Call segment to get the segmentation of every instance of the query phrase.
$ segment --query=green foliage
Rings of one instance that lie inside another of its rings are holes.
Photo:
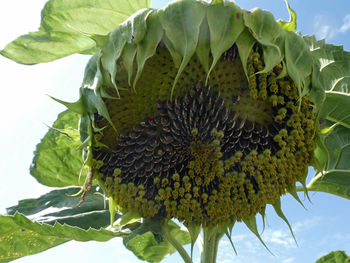
[[[350,174],[349,170],[329,170],[323,174],[319,174],[312,179],[308,186],[308,190],[313,191],[317,191],[324,192],[336,195],[345,198],[350,199]]]
[[[350,115],[348,107],[350,103],[350,91],[344,89],[344,91],[331,91],[327,92],[320,114],[320,119],[324,119],[329,121],[335,124],[344,126],[345,128],[350,129]],[[350,65],[349,67],[349,73],[350,71]],[[350,72],[349,77],[350,79]]]
[[[27,199],[19,201],[18,205],[7,208],[7,215],[14,215],[17,213],[21,213],[31,220],[39,223],[43,223],[53,225],[56,223],[65,224],[78,227],[87,230],[90,228],[98,229],[109,225],[109,212],[101,192],[97,191],[96,187],[93,187],[86,196],[84,201],[78,208],[77,205],[82,197],[79,196],[73,196],[81,189],[78,187],[69,187],[67,188],[57,189],[43,195],[36,199]]]
[[[167,241],[165,239],[162,231],[161,224],[161,219],[155,218],[151,220],[145,219],[139,227],[134,229],[131,234],[123,238],[123,242],[126,247],[130,250],[140,259],[145,260],[149,262],[159,262],[167,255],[172,253],[176,251],[172,245]],[[182,245],[190,243],[190,237],[187,231],[180,230],[179,226],[170,220],[168,227],[171,235]]]
[[[36,199],[27,199],[20,201],[18,205],[7,209],[8,216],[0,216],[0,262],[7,262],[23,256],[35,254],[71,240],[82,241],[106,241],[115,237],[123,237],[123,241],[127,248],[134,252],[135,255],[142,259],[152,262],[159,262],[167,255],[175,252],[175,249],[164,239],[160,223],[156,220],[147,220],[143,223],[142,220],[130,220],[130,215],[127,213],[125,217],[118,214],[114,218],[118,220],[121,216],[121,222],[113,229],[109,230],[105,229],[110,223],[109,210],[105,205],[104,198],[100,192],[96,191],[95,186],[90,190],[81,206],[77,207],[81,196],[71,196],[79,191],[79,187],[70,187],[52,191]],[[169,229],[172,235],[183,245],[190,242],[190,238],[187,231],[180,230],[179,226],[170,220]]]
[[[312,90],[311,94],[317,106],[315,110],[319,114],[318,117],[320,124],[320,133],[316,134],[317,140],[317,147],[315,151],[317,173],[308,186],[308,190],[325,192],[350,199],[350,164],[349,160],[350,156],[350,110],[349,106],[350,102],[350,52],[343,51],[343,47],[326,44],[324,40],[318,41],[313,37],[304,36],[305,42],[309,45],[313,59]],[[322,95],[323,91],[326,94]]]
[[[26,64],[32,64],[52,61],[75,53],[85,53],[92,54],[97,52],[96,43],[93,38],[88,37],[91,34],[106,35],[131,15],[140,9],[150,7],[150,0],[142,0],[138,1],[130,0],[77,0],[73,1],[67,0],[50,0],[45,6],[41,14],[41,24],[38,31],[21,36],[6,46],[1,52],[1,54],[19,63]]]
[[[110,231],[103,228],[98,229],[91,228],[87,230],[65,224],[56,223],[52,225],[38,223],[30,220],[21,214],[17,213],[12,216],[0,216],[0,262],[7,262],[21,257],[38,253],[71,240],[82,241],[88,241],[92,240],[97,241],[107,241],[113,237],[122,236],[127,234],[121,231],[117,232]]]
[[[350,257],[347,256],[344,251],[333,251],[317,260],[315,263],[350,263]]]
[[[48,132],[37,146],[34,156],[33,162],[30,171],[32,176],[36,178],[41,184],[53,187],[61,187],[78,185],[82,185],[87,172],[85,169],[83,172],[83,176],[79,179],[79,175],[83,165],[82,150],[77,150],[77,147],[81,144],[77,128],[79,119],[79,115],[70,111],[66,111],[59,114],[58,118],[53,125],[53,129],[50,129]]]

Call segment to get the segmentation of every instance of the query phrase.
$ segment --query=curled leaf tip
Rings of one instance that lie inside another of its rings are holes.
[[[290,6],[288,0],[285,0],[286,5],[289,12],[289,14],[290,18],[288,22],[281,20],[276,21],[281,25],[281,26],[284,30],[289,31],[295,31],[297,28],[297,23],[296,21],[297,17],[296,13]]]

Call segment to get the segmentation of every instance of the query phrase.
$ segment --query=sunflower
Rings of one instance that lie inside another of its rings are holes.
[[[287,25],[276,22],[270,13],[258,9],[250,12],[241,9],[233,3],[219,1],[208,2],[187,0],[174,2],[162,9],[144,9],[135,14],[110,33],[106,42],[94,61],[98,66],[97,82],[95,89],[101,104],[106,109],[105,114],[95,113],[91,119],[93,128],[85,132],[94,139],[90,151],[92,157],[91,168],[110,199],[126,211],[135,211],[144,218],[160,217],[208,227],[220,226],[246,220],[264,212],[267,204],[280,206],[280,196],[288,192],[298,199],[296,192],[296,181],[304,184],[308,167],[313,160],[315,124],[314,104],[308,95],[310,91],[311,60],[308,48],[300,36],[285,29]]]

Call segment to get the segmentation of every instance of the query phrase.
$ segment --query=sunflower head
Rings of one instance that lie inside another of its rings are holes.
[[[91,117],[93,124],[86,133],[93,137],[91,166],[110,198],[125,210],[135,210],[144,218],[160,217],[172,218],[209,227],[246,220],[265,210],[266,205],[279,203],[280,196],[290,191],[294,197],[296,181],[304,183],[308,166],[313,161],[315,123],[314,106],[309,94],[311,88],[310,79],[312,63],[308,47],[298,35],[285,29],[285,24],[276,22],[270,13],[257,9],[250,12],[241,9],[233,3],[217,1],[211,4],[203,1],[182,0],[173,2],[161,10],[144,9],[127,20],[112,32],[97,59],[98,69],[95,91],[107,113],[102,115],[100,111]]]

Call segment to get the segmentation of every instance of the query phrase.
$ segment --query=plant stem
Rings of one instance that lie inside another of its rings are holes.
[[[221,231],[217,231],[216,235],[215,246],[214,257],[213,262],[216,262],[216,260],[218,249],[219,242],[222,237],[224,234],[225,233]]]
[[[218,245],[220,240],[223,235],[223,232],[217,227],[213,227],[215,228],[203,228],[203,243],[204,241],[203,247],[203,251],[201,255],[201,263],[215,263],[218,249]]]
[[[192,261],[190,257],[183,247],[171,234],[169,230],[168,223],[167,219],[162,222],[162,229],[164,236],[169,242],[179,253],[183,259],[185,263],[192,263]]]

